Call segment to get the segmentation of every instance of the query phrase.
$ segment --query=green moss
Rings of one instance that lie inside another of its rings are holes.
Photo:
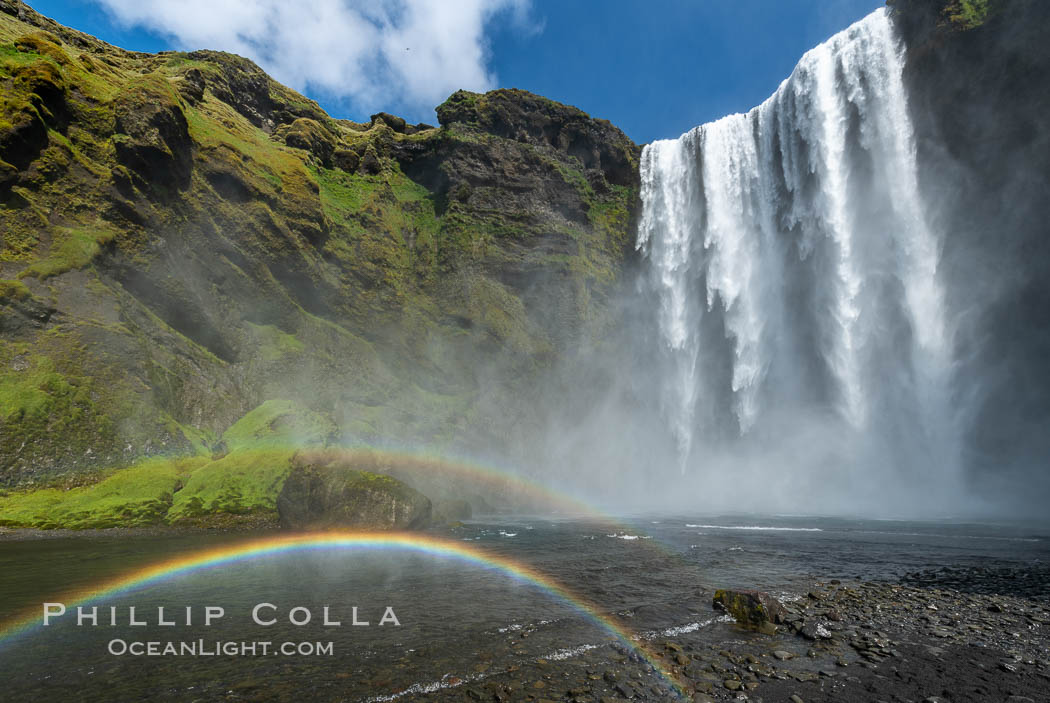
[[[210,454],[212,445],[217,441],[215,435],[206,429],[197,428],[180,422],[169,416],[163,418],[166,432],[169,436],[176,437],[180,435],[189,443],[193,453],[199,455]]]
[[[17,301],[29,299],[32,295],[28,287],[19,280],[12,280],[0,279],[0,303],[8,301]]]
[[[986,22],[996,9],[997,3],[992,0],[952,0],[944,9],[944,14],[955,27],[963,30],[972,29],[982,25]]]
[[[6,484],[38,480],[72,468],[82,471],[119,463],[126,445],[117,436],[117,427],[133,416],[136,423],[144,420],[141,404],[125,369],[109,369],[96,365],[86,350],[79,333],[53,327],[36,336],[32,344],[0,341],[0,453],[9,472],[0,477]]]
[[[191,58],[187,54],[180,52],[174,52],[166,55],[165,62],[162,67],[168,75],[178,75],[184,73],[189,70],[195,68],[199,70],[206,76],[213,79],[218,78],[222,75],[221,69],[214,61],[210,61]]]
[[[90,402],[86,389],[80,386],[79,382],[56,371],[54,362],[46,357],[33,356],[26,354],[13,364],[7,364],[0,374],[0,419],[5,423],[20,423],[31,424],[43,422],[60,405],[70,407],[71,420],[77,420],[79,413],[75,410],[78,405]]]
[[[50,521],[49,515],[54,507],[60,504],[64,494],[61,489],[43,489],[24,493],[13,493],[0,497],[0,526],[11,527],[31,527],[38,528]]]
[[[184,108],[190,135],[211,157],[229,161],[239,168],[242,177],[266,196],[275,197],[287,188],[293,188],[303,183],[306,176],[301,156],[290,148],[278,145],[228,105],[210,97],[197,106]]]
[[[52,488],[23,493],[16,493],[0,498],[0,526],[83,529],[90,528],[127,527],[160,524],[171,506],[173,496],[186,476],[208,460],[202,457],[178,459],[159,458],[147,460],[133,466],[116,471],[97,484],[65,490]]]
[[[339,170],[318,168],[313,172],[319,185],[321,204],[334,229],[325,246],[327,254],[341,266],[345,285],[355,286],[363,284],[374,291],[376,286],[402,303],[416,283],[432,277],[437,260],[437,249],[440,227],[431,193],[395,168],[387,169],[376,175],[349,174]]]
[[[439,115],[445,112],[456,112],[460,110],[473,110],[477,108],[479,101],[482,97],[482,94],[464,90],[458,90],[451,95],[440,105],[436,109]]]
[[[82,226],[76,227],[54,228],[53,233],[54,240],[46,257],[32,264],[18,274],[19,278],[33,277],[44,279],[87,266],[100,252],[102,247],[114,240],[115,234],[112,230],[103,228]]]
[[[594,192],[582,169],[582,166],[577,159],[573,159],[574,163],[569,164],[559,159],[548,159],[548,161],[558,172],[565,183],[573,187],[584,202],[588,201],[594,196]]]
[[[305,408],[290,400],[273,399],[265,402],[241,418],[221,436],[230,451],[268,447],[321,445],[336,434],[336,427],[329,418]]]
[[[259,325],[246,321],[245,326],[253,333],[260,357],[266,361],[277,361],[289,356],[296,356],[304,352],[305,346],[296,336],[285,332],[273,325]]]
[[[24,35],[15,40],[14,47],[19,51],[47,56],[62,64],[68,63],[69,59],[61,47],[61,40],[49,33],[40,30]]]
[[[0,76],[11,76],[15,74],[19,67],[33,64],[37,62],[42,58],[39,53],[30,51],[24,51],[17,48],[12,44],[0,44]]]
[[[749,592],[741,592],[719,589],[714,592],[713,603],[732,615],[738,624],[746,628],[770,635],[776,634],[777,628],[773,621],[773,616],[762,600],[768,596]],[[777,603],[777,607],[783,613],[783,608]],[[772,598],[769,602],[776,603]]]
[[[207,524],[217,522],[230,522],[222,516],[261,517],[276,517],[276,500],[284,481],[290,470],[290,460],[294,453],[292,449],[236,451],[217,461],[209,463],[191,474],[182,490],[175,494],[173,504],[165,519],[172,524]]]

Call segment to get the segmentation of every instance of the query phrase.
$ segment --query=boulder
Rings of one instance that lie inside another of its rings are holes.
[[[713,603],[714,607],[724,610],[733,616],[738,623],[746,628],[767,634],[774,634],[777,630],[776,625],[784,622],[787,615],[786,609],[775,598],[764,592],[749,590],[732,590],[720,589],[715,592]]]
[[[804,637],[811,640],[826,639],[830,639],[832,635],[825,622],[813,619],[807,619],[802,625],[798,632]]]
[[[278,497],[277,506],[281,528],[287,529],[318,529],[351,528],[371,530],[390,530],[421,529],[430,525],[432,506],[428,498],[409,486],[389,476],[351,469],[337,465],[309,464],[296,464],[288,476]]]

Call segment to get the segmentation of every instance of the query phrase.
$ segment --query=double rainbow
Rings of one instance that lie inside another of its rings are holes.
[[[454,541],[413,533],[323,532],[266,537],[177,557],[122,575],[89,588],[78,590],[54,599],[73,607],[216,567],[266,557],[298,552],[344,550],[390,551],[399,550],[425,554],[437,558],[458,560],[467,564],[499,572],[516,580],[536,587],[569,606],[642,657],[665,683],[674,697],[684,698],[686,693],[675,677],[646,646],[612,618],[603,614],[594,606],[530,566]],[[35,611],[0,626],[0,644],[10,641],[18,635],[33,630],[42,620],[40,611]]]

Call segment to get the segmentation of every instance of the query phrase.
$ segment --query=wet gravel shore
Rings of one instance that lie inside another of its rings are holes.
[[[871,701],[928,703],[968,701],[1021,703],[1050,700],[1050,598],[1050,571],[1039,566],[1028,569],[947,569],[909,574],[896,583],[818,581],[806,595],[785,602],[789,623],[772,636],[748,632],[711,610],[714,622],[690,632],[652,639],[648,644],[658,661],[677,678],[690,701],[747,700],[757,702]],[[541,659],[472,681],[445,680],[438,691],[407,691],[401,700],[610,703],[628,700],[657,701],[677,700],[641,658],[625,648],[605,646],[556,661]]]
[[[554,579],[642,638],[644,650],[675,678],[684,694],[678,697],[636,650],[616,643],[586,618],[545,610],[549,597],[542,591],[505,592],[503,575],[462,580],[451,590],[441,563],[399,574],[398,582],[417,590],[410,600],[433,608],[416,621],[430,629],[406,631],[404,641],[345,636],[340,642],[341,660],[253,660],[252,666],[213,660],[135,663],[87,658],[85,644],[67,644],[76,654],[76,683],[53,682],[24,661],[25,691],[39,689],[80,700],[319,701],[458,701],[616,703],[624,701],[720,701],[1003,702],[1050,701],[1050,569],[1041,532],[933,525],[803,522],[757,526],[734,519],[700,521],[682,518],[627,530],[545,519],[472,523],[441,536],[478,543],[484,551],[521,561]],[[249,535],[243,532],[155,530],[52,533],[0,530],[10,564],[7,601],[35,603],[39,593],[59,593],[71,576],[80,585],[166,557],[191,553]],[[331,579],[305,597],[296,577],[286,580],[279,560],[257,572],[249,570],[225,586],[245,598],[329,598],[362,571],[358,561],[311,562],[316,576]],[[773,636],[743,630],[711,605],[715,589],[753,587],[769,589],[787,608],[787,620]],[[103,666],[123,688],[96,685],[98,666]],[[366,579],[358,587],[381,595],[389,586]],[[518,598],[534,599],[524,609]]]

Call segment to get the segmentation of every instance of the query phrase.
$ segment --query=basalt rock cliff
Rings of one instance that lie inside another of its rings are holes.
[[[1024,503],[1035,516],[1043,513],[1050,484],[1045,458],[1050,455],[1050,373],[1046,364],[1050,354],[1050,197],[1050,82],[1050,4],[1036,0],[891,0],[907,49],[906,79],[917,140],[920,187],[929,206],[928,218],[945,234],[940,270],[957,324],[951,330],[958,385],[968,390],[952,402],[969,409],[961,420],[966,437],[964,461],[973,490],[985,496],[1003,496],[1017,508]]]
[[[648,436],[657,418],[619,378],[632,347],[622,324],[621,290],[632,290],[640,149],[612,124],[525,91],[457,92],[437,109],[438,125],[416,124],[382,112],[361,123],[335,119],[243,58],[215,51],[140,53],[125,51],[43,17],[18,0],[0,2],[0,525],[88,527],[141,524],[276,524],[280,487],[304,458],[298,451],[364,445],[500,455],[532,446],[571,423],[590,424],[572,450],[596,463],[617,458],[608,431]],[[1025,486],[1050,451],[1048,287],[1048,97],[1047,4],[1031,0],[892,0],[893,15],[908,47],[906,78],[919,153],[919,178],[936,226],[946,233],[942,266],[953,270],[959,327],[951,332],[957,374],[980,378],[970,451],[975,474],[1040,495],[1040,486]],[[351,454],[346,466],[383,475],[412,466],[409,483],[433,500],[465,502],[461,515],[509,498],[510,489],[483,496],[453,482],[459,468],[399,456]]]
[[[246,58],[213,51],[142,53],[125,51],[49,20],[17,0],[0,2],[0,485],[37,484],[127,464],[146,456],[226,452],[221,436],[238,419],[270,400],[292,409],[267,421],[301,423],[319,415],[329,427],[319,436],[289,437],[334,444],[395,442],[434,447],[498,446],[507,429],[529,422],[529,395],[540,372],[600,338],[610,324],[608,303],[631,245],[639,148],[610,123],[524,91],[457,92],[438,108],[440,126],[414,125],[382,112],[365,124],[333,119],[308,99],[279,84]]]

